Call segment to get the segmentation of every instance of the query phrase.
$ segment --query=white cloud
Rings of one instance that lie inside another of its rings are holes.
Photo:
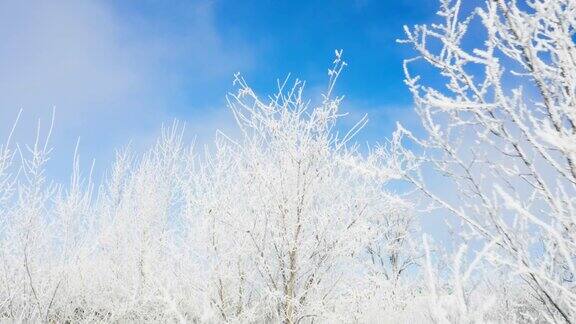
[[[36,2],[32,6],[29,2],[7,1],[0,4],[0,20],[3,26],[0,30],[0,39],[4,40],[0,52],[0,60],[4,66],[0,79],[0,88],[3,94],[0,100],[3,111],[12,111],[20,107],[28,111],[49,111],[53,105],[58,106],[60,111],[86,112],[98,107],[99,110],[110,109],[115,98],[125,98],[127,94],[135,93],[144,87],[144,75],[132,58],[131,48],[123,46],[117,37],[117,28],[110,14],[103,7],[91,2],[70,1]]]
[[[154,22],[146,21],[147,17],[137,20],[127,21],[112,7],[101,1],[26,1],[8,0],[0,2],[0,98],[0,134],[6,134],[19,109],[24,109],[23,117],[18,129],[18,139],[28,141],[32,138],[36,118],[43,118],[47,123],[53,106],[57,109],[55,136],[56,150],[70,151],[78,136],[84,138],[82,148],[86,156],[111,157],[114,147],[126,144],[131,139],[148,138],[150,133],[155,133],[162,122],[170,122],[175,116],[170,107],[183,97],[202,96],[202,91],[186,88],[207,80],[222,78],[228,85],[235,70],[249,68],[253,61],[251,48],[240,40],[230,42],[221,36],[216,27],[213,6],[208,2],[187,6],[186,26],[180,30],[154,30]],[[198,129],[214,132],[212,128],[205,125]]]

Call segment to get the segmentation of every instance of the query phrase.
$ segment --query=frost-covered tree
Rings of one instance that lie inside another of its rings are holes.
[[[417,136],[401,126],[395,136],[395,150],[405,157],[399,164],[408,180],[424,193],[436,206],[458,217],[462,222],[460,234],[470,246],[490,247],[481,253],[483,262],[473,264],[475,270],[499,269],[508,275],[511,284],[527,292],[527,302],[515,310],[527,319],[569,323],[576,321],[576,285],[575,281],[576,237],[576,2],[572,0],[506,0],[488,1],[467,13],[459,1],[442,0],[438,14],[443,22],[405,28],[406,38],[400,42],[410,44],[418,55],[405,61],[406,82],[415,99],[416,105],[426,136]],[[423,154],[417,157],[398,145],[404,140],[413,142],[422,149]],[[424,65],[431,66],[436,73],[431,75]],[[462,303],[461,310],[471,307]]]
[[[241,77],[235,78],[240,91],[229,96],[230,106],[240,128],[241,138],[231,139],[221,135],[204,171],[203,185],[185,184],[184,188],[204,188],[202,192],[189,191],[187,201],[190,222],[204,221],[200,233],[194,232],[192,237],[211,244],[204,247],[210,250],[211,280],[207,281],[219,319],[228,321],[242,319],[291,323],[314,321],[356,319],[363,314],[352,302],[373,268],[384,270],[378,274],[389,281],[398,280],[403,271],[414,262],[414,255],[407,253],[399,259],[399,251],[406,247],[413,224],[413,216],[407,203],[385,191],[383,179],[361,172],[362,157],[350,141],[365,121],[363,120],[342,137],[335,131],[341,97],[331,98],[332,88],[343,66],[338,52],[335,66],[330,71],[331,80],[322,101],[313,108],[303,97],[304,84],[298,80],[289,88],[286,82],[279,84],[279,93],[265,100],[256,95]],[[192,171],[188,181],[197,182],[197,172]],[[198,201],[203,194],[208,200]]]
[[[240,76],[235,77],[238,91],[228,97],[231,110],[237,122],[239,135],[232,137],[219,132],[214,146],[201,153],[183,143],[183,128],[177,124],[165,129],[155,144],[141,155],[120,150],[105,180],[96,187],[90,173],[82,170],[79,156],[75,152],[70,183],[62,186],[49,181],[44,170],[50,156],[49,131],[44,142],[39,128],[35,144],[13,150],[9,140],[0,150],[0,320],[17,321],[76,322],[320,322],[346,322],[374,320],[394,307],[406,307],[400,300],[409,294],[402,279],[416,261],[417,254],[413,239],[415,220],[410,203],[385,189],[391,173],[384,165],[374,166],[374,158],[363,156],[352,140],[367,120],[362,120],[342,137],[338,131],[340,97],[333,97],[333,87],[344,65],[338,51],[326,93],[315,106],[303,98],[304,83],[298,80],[290,87],[284,82],[275,96],[265,99],[257,95]]]

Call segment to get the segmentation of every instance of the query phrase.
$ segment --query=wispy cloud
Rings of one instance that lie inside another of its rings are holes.
[[[127,143],[130,138],[148,138],[147,134],[156,131],[161,123],[178,117],[176,106],[194,106],[197,96],[199,105],[203,104],[201,98],[207,92],[201,86],[203,82],[221,78],[228,84],[234,70],[248,68],[253,62],[251,48],[240,40],[228,41],[218,32],[212,6],[209,2],[199,2],[186,7],[186,22],[180,30],[158,29],[149,16],[131,20],[121,17],[111,3],[96,1],[36,1],[32,4],[24,1],[8,0],[0,3],[0,63],[2,69],[0,76],[0,132],[5,133],[20,109],[25,109],[19,128],[19,138],[29,141],[37,118],[48,121],[52,108],[56,107],[57,115],[56,140],[61,150],[70,150],[79,135],[83,138],[83,150],[89,155],[110,157],[115,146]]]

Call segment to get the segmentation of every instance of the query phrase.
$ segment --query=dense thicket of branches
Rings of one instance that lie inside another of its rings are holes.
[[[43,321],[120,321],[271,322],[355,321],[379,311],[375,306],[385,299],[391,308],[399,305],[401,292],[389,288],[400,284],[403,275],[416,260],[411,238],[414,215],[408,202],[387,192],[381,173],[374,177],[360,166],[368,164],[350,141],[363,124],[364,119],[342,138],[335,130],[340,99],[331,95],[334,84],[344,64],[338,54],[326,93],[318,106],[312,108],[302,97],[303,83],[281,84],[277,94],[266,100],[259,98],[238,75],[236,81],[238,92],[229,96],[229,105],[242,135],[233,139],[219,133],[213,148],[201,154],[182,143],[182,128],[177,124],[165,130],[156,144],[140,158],[124,151],[119,153],[105,184],[95,188],[89,177],[82,177],[78,155],[74,160],[74,171],[68,186],[51,185],[44,176],[44,167],[49,158],[48,138],[26,149],[18,148],[18,160],[9,144],[3,147],[0,174],[2,199],[0,316],[5,319]]]
[[[413,47],[418,56],[405,61],[406,83],[413,95],[423,129],[413,132],[401,126],[385,144],[361,153],[352,140],[366,122],[364,118],[342,136],[337,125],[341,98],[333,94],[334,85],[345,65],[338,50],[325,93],[315,106],[303,97],[304,84],[300,81],[279,83],[276,95],[260,98],[239,75],[234,79],[238,91],[228,96],[229,107],[238,125],[238,137],[218,133],[213,145],[203,150],[183,144],[183,128],[177,123],[165,129],[155,145],[142,155],[120,150],[103,183],[95,186],[90,170],[84,170],[76,153],[69,184],[53,184],[44,173],[51,153],[50,130],[43,136],[39,125],[36,142],[27,147],[12,143],[11,134],[0,148],[0,320],[44,322],[281,322],[285,323],[350,322],[576,322],[576,72],[576,1],[568,0],[487,1],[483,6],[464,14],[460,1],[442,0],[437,25],[406,27],[406,43]],[[429,235],[418,232],[417,216],[446,219],[453,239],[449,246],[436,245]],[[424,62],[438,73],[415,76]],[[405,185],[390,187],[391,181],[403,181]]]

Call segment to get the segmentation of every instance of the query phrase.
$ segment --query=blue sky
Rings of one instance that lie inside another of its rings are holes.
[[[392,132],[396,119],[409,123],[413,116],[410,95],[403,83],[402,60],[413,54],[409,48],[394,41],[403,36],[402,25],[430,22],[436,11],[437,1],[416,0],[378,1],[371,0],[325,1],[170,1],[153,0],[133,1],[65,1],[25,1],[7,0],[0,3],[0,94],[0,131],[5,134],[20,108],[25,109],[16,135],[19,141],[30,141],[37,118],[48,122],[52,107],[56,107],[56,125],[53,142],[55,149],[50,171],[57,177],[68,173],[70,159],[77,137],[81,138],[80,152],[84,161],[96,158],[97,170],[105,170],[116,148],[130,144],[137,149],[144,147],[156,137],[162,124],[177,119],[187,122],[187,136],[197,136],[201,143],[208,143],[217,129],[233,132],[232,120],[225,105],[225,94],[233,90],[232,81],[234,72],[241,72],[250,84],[262,94],[273,92],[276,80],[289,74],[308,81],[308,95],[317,96],[327,79],[326,72],[333,57],[334,49],[343,49],[348,66],[338,85],[338,93],[346,96],[343,109],[351,114],[350,123],[367,113],[371,121],[359,139],[363,142],[381,141]]]

